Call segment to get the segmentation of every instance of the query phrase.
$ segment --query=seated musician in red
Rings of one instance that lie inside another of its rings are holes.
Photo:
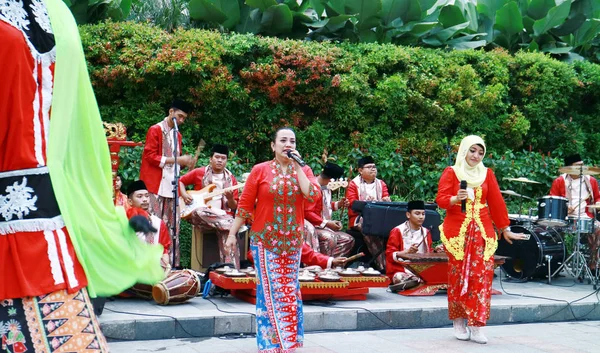
[[[218,238],[218,243],[221,262],[233,263],[239,269],[240,258],[239,249],[235,247],[233,253],[233,257],[223,248],[228,234],[234,219],[234,215],[239,199],[239,192],[236,190],[223,192],[222,196],[207,202],[207,207],[201,207],[193,212],[189,221],[194,225],[200,228],[203,232],[210,231],[215,231]],[[185,189],[186,186],[193,185],[194,190],[200,190],[211,184],[216,185],[215,191],[222,190],[239,184],[234,175],[226,168],[228,159],[229,151],[227,146],[219,144],[215,144],[212,148],[211,156],[209,160],[209,165],[195,169],[182,176],[179,183],[181,196],[186,204],[191,204],[193,200],[192,196]]]
[[[359,175],[352,180],[349,184],[346,193],[346,198],[349,203],[348,213],[349,219],[349,227],[362,232],[362,219],[359,215],[351,209],[353,202],[357,200],[364,201],[383,201],[387,202],[391,201],[387,186],[383,181],[377,178],[377,169],[374,159],[368,155],[358,160],[358,169]],[[371,236],[363,236],[364,240],[371,254],[375,254],[384,247],[384,243],[382,239]],[[385,254],[382,253],[375,261],[381,270],[385,268]]]
[[[313,203],[305,203],[305,223],[310,223],[310,230],[316,234],[319,244],[319,251],[324,254],[334,257],[345,256],[349,254],[354,245],[354,238],[350,235],[341,231],[342,227],[342,222],[332,220],[332,212],[342,205],[347,206],[346,198],[339,201],[332,201],[332,192],[328,188],[329,182],[333,179],[339,179],[343,174],[343,169],[339,166],[328,161],[323,168],[321,174],[315,179],[322,191],[322,197]],[[307,226],[304,230],[307,231]]]
[[[161,265],[167,274],[171,269],[170,264],[169,252],[171,245],[170,233],[164,221],[158,217],[148,213],[150,205],[150,195],[143,180],[138,180],[133,182],[128,186],[127,191],[128,201],[129,207],[127,211],[127,217],[130,219],[135,216],[143,216],[148,219],[153,228],[156,229],[156,232],[146,232],[148,233],[137,232],[138,238],[143,241],[150,244],[161,244],[164,249],[163,255],[161,259]]]
[[[387,243],[385,255],[386,255],[386,274],[390,279],[392,284],[389,287],[392,292],[413,288],[421,282],[421,279],[403,266],[404,260],[397,255],[403,253],[424,253],[433,252],[431,233],[428,229],[422,226],[425,220],[425,203],[422,201],[408,201],[406,216],[408,220],[401,224],[391,230]]]
[[[562,174],[553,181],[550,191],[550,196],[560,196],[568,199],[568,215],[571,219],[579,217],[584,218],[595,219],[595,214],[591,210],[587,209],[588,205],[600,204],[600,194],[597,180],[593,177],[588,175],[583,175],[583,184],[579,174],[570,175],[568,174]],[[598,259],[597,254],[600,243],[600,222],[595,221],[595,231],[587,237],[590,248],[590,253],[594,256],[590,256],[589,265],[592,270],[596,269]],[[564,162],[564,166],[582,166],[583,162],[579,154],[575,154],[565,158]]]

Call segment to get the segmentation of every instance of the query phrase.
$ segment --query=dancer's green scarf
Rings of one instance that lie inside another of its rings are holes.
[[[56,56],[54,86],[47,153],[47,162],[55,195],[79,260],[85,271],[88,281],[88,289],[91,296],[106,296],[118,293],[138,282],[152,284],[162,279],[164,273],[159,265],[163,247],[147,245],[141,242],[130,228],[123,208],[115,208],[112,202],[112,191],[110,155],[96,100],[91,85],[77,26],[69,10],[61,0],[45,0],[56,41]]]

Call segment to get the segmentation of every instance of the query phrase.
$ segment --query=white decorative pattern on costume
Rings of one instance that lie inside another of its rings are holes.
[[[46,8],[41,0],[32,0],[32,4],[30,6],[35,17],[36,21],[41,28],[46,32],[52,34],[52,30],[48,14]]]
[[[22,0],[0,0],[0,18],[15,27],[22,31],[27,30],[30,23],[28,19],[27,13],[24,8]]]
[[[37,201],[37,196],[33,195],[34,190],[27,186],[27,178],[23,177],[21,185],[17,181],[11,186],[7,186],[5,190],[7,194],[6,196],[0,195],[0,213],[5,221],[10,221],[15,215],[19,219],[21,219],[31,211],[37,210],[35,204]]]

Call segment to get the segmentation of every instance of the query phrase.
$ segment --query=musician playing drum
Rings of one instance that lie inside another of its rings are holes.
[[[600,239],[600,222],[594,221],[594,213],[585,207],[589,205],[600,204],[600,195],[597,181],[593,176],[585,175],[581,179],[579,174],[568,174],[566,173],[561,175],[553,181],[550,191],[550,195],[555,196],[561,196],[568,199],[568,216],[575,224],[577,228],[579,225],[578,218],[585,219],[595,222],[595,229],[593,234],[589,234],[588,239],[591,254],[589,264],[590,269],[594,270],[597,265],[597,255]],[[564,166],[583,166],[583,162],[579,154],[575,154],[564,158]]]
[[[235,267],[239,269],[240,257],[239,248],[235,246],[231,254],[223,248],[227,239],[239,198],[238,190],[225,191],[222,196],[215,200],[209,201],[207,207],[202,207],[192,212],[190,223],[198,227],[203,231],[215,231],[218,238],[218,243],[221,262],[226,262],[233,263]],[[229,152],[227,145],[215,144],[212,148],[211,156],[209,160],[209,165],[192,170],[180,178],[180,192],[183,199],[186,204],[191,204],[193,200],[192,196],[185,190],[185,186],[193,185],[194,190],[200,190],[211,184],[215,184],[217,186],[215,190],[221,190],[238,184],[236,178],[227,167]]]
[[[405,260],[398,257],[399,254],[406,253],[424,253],[433,252],[431,232],[426,228],[422,226],[425,220],[425,205],[424,201],[408,201],[406,216],[408,220],[392,229],[389,236],[386,248],[386,273],[392,283],[389,287],[392,292],[413,288],[421,282],[421,279],[407,269],[402,264]]]
[[[148,213],[150,206],[150,194],[145,184],[142,180],[136,180],[128,186],[127,190],[129,207],[127,211],[127,215],[130,220],[130,225],[134,226],[132,218],[136,216],[141,216],[146,218],[149,222],[147,226],[136,224],[134,228],[138,230],[137,235],[140,240],[150,244],[162,244],[164,251],[160,263],[164,271],[164,278],[158,283],[151,287],[147,285],[137,284],[121,295],[127,297],[134,296],[149,299],[151,295],[158,303],[163,305],[170,304],[177,304],[182,303],[194,297],[199,290],[199,280],[196,274],[189,270],[171,270],[169,252],[171,245],[171,241],[168,229],[164,221],[156,216]],[[170,285],[180,286],[185,286],[185,288],[174,288],[176,291],[171,291]],[[171,283],[176,277],[184,277],[176,283]],[[173,295],[178,297],[169,300]]]
[[[448,307],[449,317],[453,322],[455,337],[460,340],[471,340],[478,343],[487,343],[487,339],[481,329],[489,319],[494,262],[494,253],[498,244],[498,237],[494,228],[494,224],[508,243],[512,244],[513,240],[526,240],[525,234],[515,234],[510,230],[507,210],[495,176],[492,170],[485,167],[482,162],[485,155],[485,142],[478,136],[471,135],[464,138],[461,142],[454,166],[445,169],[439,181],[436,203],[448,212],[440,228],[440,236],[448,255]],[[460,187],[464,180],[466,187]],[[465,327],[465,319],[469,327]]]

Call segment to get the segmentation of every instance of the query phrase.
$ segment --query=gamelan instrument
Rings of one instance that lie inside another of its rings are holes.
[[[223,194],[228,191],[233,191],[242,188],[246,183],[241,183],[236,185],[215,191],[214,191],[217,186],[215,184],[211,184],[207,186],[200,190],[192,190],[187,192],[193,198],[193,202],[189,205],[184,203],[182,199],[180,199],[181,204],[184,205],[180,213],[182,219],[187,219],[191,216],[192,212],[201,207],[207,207],[207,202],[214,198]]]
[[[504,178],[504,180],[520,182],[527,183],[541,184],[542,183],[532,180],[531,180],[525,177],[520,177],[516,178]]]
[[[543,277],[550,274],[559,267],[565,258],[566,251],[563,239],[560,234],[556,229],[549,227],[536,226],[532,227],[516,225],[511,227],[511,231],[515,233],[522,233],[530,237],[526,240],[514,240],[512,245],[507,243],[502,236],[500,237],[496,254],[508,257],[502,266],[503,270],[511,277],[517,279],[526,279],[534,277]]]
[[[398,257],[406,260],[401,264],[424,281],[416,287],[398,292],[398,294],[406,296],[433,296],[439,289],[447,289],[448,285],[448,255],[445,253],[399,253]],[[506,259],[504,256],[494,255],[494,263],[497,265],[503,264]],[[493,290],[491,294],[498,294],[498,292]]]
[[[172,271],[165,279],[154,286],[152,290],[152,298],[160,305],[181,304],[197,296],[200,290],[200,281],[198,276],[194,270],[185,269],[184,270]]]
[[[571,175],[595,175],[600,174],[600,168],[598,167],[594,167],[582,165],[574,165],[570,166],[567,166],[559,168],[559,172],[564,173]]]
[[[500,192],[503,194],[513,196],[527,199],[532,200],[532,198],[517,193],[511,190],[501,190]]]

